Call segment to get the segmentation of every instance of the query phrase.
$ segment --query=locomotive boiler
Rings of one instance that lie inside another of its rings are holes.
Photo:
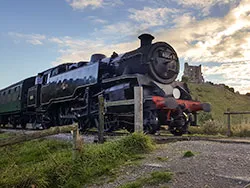
[[[22,127],[29,122],[35,126],[39,125],[45,128],[58,125],[66,125],[77,121],[82,131],[97,126],[98,126],[98,96],[103,94],[105,101],[116,101],[134,99],[133,87],[138,86],[143,86],[143,123],[144,131],[148,133],[154,133],[159,130],[161,125],[168,125],[170,132],[176,135],[181,135],[186,132],[190,123],[194,124],[191,114],[195,114],[198,110],[210,111],[210,105],[206,103],[202,104],[197,101],[193,101],[187,86],[185,83],[175,81],[179,72],[179,60],[176,52],[167,42],[160,42],[152,43],[154,37],[149,34],[143,34],[138,37],[141,43],[139,47],[132,51],[121,54],[114,52],[109,58],[102,54],[96,54],[92,55],[89,62],[83,61],[76,63],[66,63],[42,72],[37,75],[33,85],[29,85],[23,101],[25,108],[13,113],[10,111],[3,113],[4,109],[0,111],[0,120],[2,124],[7,124],[9,119],[17,119],[12,122],[20,122],[22,119]],[[105,115],[105,131],[113,131],[121,128],[125,128],[130,131],[134,131],[134,107],[130,104],[107,107]],[[4,91],[8,92],[8,88],[0,92]]]

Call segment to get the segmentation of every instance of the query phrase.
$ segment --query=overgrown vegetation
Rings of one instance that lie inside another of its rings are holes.
[[[227,124],[220,121],[213,120],[210,120],[206,121],[201,125],[198,127],[189,127],[189,131],[193,134],[197,134],[216,135],[226,135],[227,133]],[[232,136],[243,137],[250,137],[250,124],[233,124],[231,127]]]
[[[183,156],[184,157],[190,157],[194,156],[194,153],[191,151],[186,151]]]
[[[199,127],[190,127],[189,131],[193,134],[206,134],[213,135],[220,134],[225,135],[227,131],[227,118],[224,114],[229,108],[231,112],[232,111],[250,111],[250,102],[249,97],[245,95],[241,95],[233,92],[228,88],[223,86],[218,86],[210,84],[200,84],[188,83],[191,93],[192,97],[196,100],[203,102],[210,102],[212,109],[211,113],[199,112],[198,119],[198,123]],[[232,132],[234,136],[250,136],[250,115],[232,115],[231,118]]]
[[[116,167],[130,160],[137,159],[139,155],[150,151],[154,147],[150,138],[142,134],[134,134],[116,141],[108,142],[101,145],[95,144],[85,144],[76,161],[72,161],[72,147],[70,143],[52,140],[37,140],[23,143],[23,144],[0,148],[1,155],[0,162],[1,169],[0,170],[0,187],[29,187],[32,185],[39,187],[81,187],[86,184],[105,174],[108,175],[112,175]]]
[[[150,177],[139,178],[134,181],[135,182],[130,182],[120,187],[121,188],[141,188],[146,185],[152,186],[156,186],[160,184],[167,183],[172,179],[172,173],[168,171],[155,171],[150,174]]]

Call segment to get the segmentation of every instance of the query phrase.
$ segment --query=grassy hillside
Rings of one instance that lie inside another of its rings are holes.
[[[226,117],[222,114],[227,111],[228,108],[230,108],[230,111],[250,111],[250,97],[234,93],[225,88],[208,84],[197,84],[189,83],[188,85],[190,89],[193,99],[197,99],[201,101],[202,102],[208,102],[211,104],[212,108],[211,114],[213,119],[220,121],[224,121]],[[250,120],[250,115],[241,115],[233,117],[233,119],[246,119]]]

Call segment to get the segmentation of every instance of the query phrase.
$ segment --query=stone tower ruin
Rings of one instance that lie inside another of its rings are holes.
[[[187,78],[189,82],[198,83],[204,83],[204,79],[202,75],[201,69],[201,65],[197,66],[192,66],[188,65],[188,64],[186,61],[184,68],[184,73],[182,77],[183,77]]]

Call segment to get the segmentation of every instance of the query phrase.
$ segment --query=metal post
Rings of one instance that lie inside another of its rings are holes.
[[[227,119],[228,125],[227,136],[230,137],[231,135],[231,126],[230,117],[231,113],[230,115],[230,109],[227,109],[228,114],[228,118]]]
[[[135,132],[143,132],[143,89],[140,85],[140,87],[134,87],[134,120],[135,128]]]
[[[98,131],[98,139],[99,143],[103,143],[104,141],[104,99],[103,95],[99,95],[98,97],[99,103],[99,116]]]

